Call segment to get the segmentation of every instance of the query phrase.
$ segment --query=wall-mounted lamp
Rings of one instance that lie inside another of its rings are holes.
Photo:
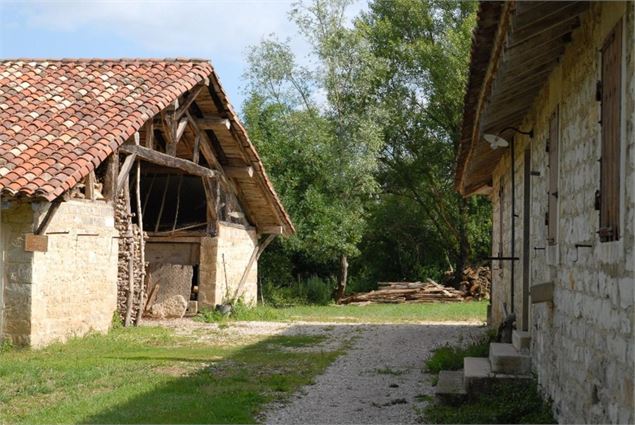
[[[509,142],[500,136],[500,135],[508,130],[512,130],[517,133],[529,136],[532,139],[534,135],[533,129],[526,132],[518,129],[514,127],[507,127],[495,134],[484,134],[483,137],[490,145],[491,149],[504,148],[509,146],[510,144]]]

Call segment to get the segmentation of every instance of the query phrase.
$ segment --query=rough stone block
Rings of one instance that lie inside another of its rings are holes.
[[[491,367],[493,372],[498,373],[523,375],[531,373],[531,357],[527,354],[519,353],[512,344],[500,343],[490,343],[490,349],[489,356]]]
[[[512,334],[512,344],[518,352],[528,353],[530,349],[531,341],[531,337],[530,333],[526,331],[522,331],[514,330]]]
[[[463,376],[463,370],[457,371],[440,371],[438,377],[438,382],[435,388],[435,395],[441,400],[447,403],[453,403],[461,401],[467,394],[465,387]]]

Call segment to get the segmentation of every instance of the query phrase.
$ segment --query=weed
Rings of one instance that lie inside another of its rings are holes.
[[[415,395],[415,400],[419,402],[429,402],[433,401],[433,397],[431,395],[425,394],[420,394],[416,396]]]
[[[446,345],[436,349],[431,356],[425,361],[426,371],[437,374],[442,370],[458,370],[463,368],[463,359],[466,357],[487,357],[489,352],[489,343],[494,339],[494,335],[491,331],[484,335],[473,339],[465,347]]]
[[[428,423],[438,423],[473,424],[485,423],[500,424],[504,423],[513,424],[549,424],[556,423],[553,417],[550,402],[545,402],[538,391],[536,381],[529,382],[502,382],[493,384],[489,390],[477,393],[474,397],[459,405],[446,405],[438,403],[431,403],[423,409],[423,419]]]
[[[14,349],[14,346],[11,340],[9,339],[4,339],[0,341],[0,353],[2,353],[7,352]]]

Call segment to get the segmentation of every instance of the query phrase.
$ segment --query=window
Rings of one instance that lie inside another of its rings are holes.
[[[616,241],[620,236],[620,206],[621,142],[621,102],[622,68],[622,21],[620,20],[607,37],[601,51],[601,91],[599,97],[601,101],[601,144],[600,177],[600,189],[597,195],[600,213],[599,222],[599,234],[601,242]]]
[[[549,245],[555,245],[557,241],[558,205],[559,156],[559,110],[557,107],[549,122],[549,133],[547,145],[549,174],[548,187],[547,233],[547,240]]]

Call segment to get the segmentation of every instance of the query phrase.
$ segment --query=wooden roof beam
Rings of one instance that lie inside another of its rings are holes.
[[[120,152],[129,154],[145,161],[155,164],[171,168],[175,168],[186,172],[189,174],[204,177],[214,177],[218,174],[214,170],[201,166],[190,161],[159,152],[137,145],[130,145],[126,144],[119,148]]]

